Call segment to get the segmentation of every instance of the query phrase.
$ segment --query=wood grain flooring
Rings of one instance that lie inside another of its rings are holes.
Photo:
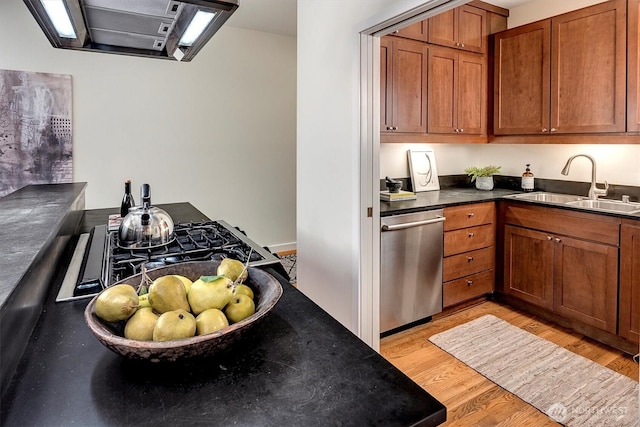
[[[430,336],[487,314],[492,314],[521,328],[613,370],[637,380],[639,375],[638,364],[622,352],[503,304],[491,301],[487,301],[456,313],[381,339],[381,354],[447,407],[447,421],[443,426],[512,426],[516,427],[535,426],[559,426],[546,415],[493,383],[427,340]]]

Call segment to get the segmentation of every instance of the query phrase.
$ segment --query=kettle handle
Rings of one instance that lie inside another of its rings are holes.
[[[150,195],[150,185],[145,183],[141,187],[141,202],[143,207],[149,207],[151,206]]]

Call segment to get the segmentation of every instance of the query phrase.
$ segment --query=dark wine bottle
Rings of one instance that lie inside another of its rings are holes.
[[[120,215],[124,218],[127,214],[131,207],[135,206],[135,202],[132,195],[131,190],[131,181],[126,179],[125,184],[125,190],[121,204],[120,211]]]

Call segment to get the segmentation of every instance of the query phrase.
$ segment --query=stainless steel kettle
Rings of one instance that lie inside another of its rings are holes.
[[[159,208],[151,206],[150,193],[150,188],[149,184],[143,184],[141,188],[141,197],[142,205],[138,207],[132,208],[122,221],[119,228],[118,241],[118,245],[125,248],[146,248],[158,246],[171,242],[174,238],[173,232],[174,226],[172,218],[163,210]]]

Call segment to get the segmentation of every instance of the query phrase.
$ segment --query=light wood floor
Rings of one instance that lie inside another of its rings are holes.
[[[638,364],[621,352],[565,329],[503,304],[488,301],[454,314],[381,339],[381,354],[447,407],[447,421],[444,426],[518,426],[559,426],[544,414],[515,396],[499,387],[428,341],[430,336],[487,314],[492,314],[519,327],[631,378],[638,380]]]

